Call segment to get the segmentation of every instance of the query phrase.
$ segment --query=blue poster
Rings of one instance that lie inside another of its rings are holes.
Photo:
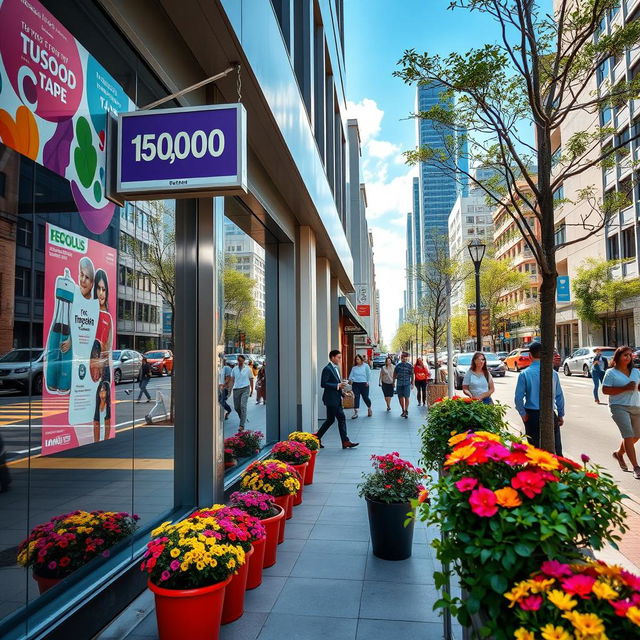
[[[562,276],[558,276],[557,281],[557,301],[558,303],[571,301],[570,296],[570,278],[567,274]]]

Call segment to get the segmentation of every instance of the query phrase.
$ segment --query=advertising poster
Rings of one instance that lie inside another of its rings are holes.
[[[120,86],[47,10],[34,0],[0,0],[0,140],[6,145],[69,180],[75,204],[87,228],[94,233],[102,233],[108,226],[117,207],[104,197],[106,114],[133,110],[134,106]]]
[[[42,454],[46,455],[115,437],[115,389],[113,384],[111,354],[114,347],[116,327],[115,318],[117,283],[117,254],[115,249],[47,223],[46,229],[45,266],[44,327],[43,343],[45,347],[43,402]],[[60,397],[67,399],[63,412],[48,414],[48,408],[60,411]]]

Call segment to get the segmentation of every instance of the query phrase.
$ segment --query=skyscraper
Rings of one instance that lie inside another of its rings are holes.
[[[469,169],[465,140],[462,144],[462,153],[459,158],[450,160],[447,167],[438,167],[426,162],[419,163],[419,186],[422,208],[422,254],[426,260],[437,239],[442,236],[448,248],[448,218],[457,197],[468,195],[468,181],[463,174]],[[428,119],[417,119],[417,141],[419,147],[428,147],[435,150],[442,150],[446,153],[452,150],[447,148],[457,144],[453,141],[459,134],[454,129],[445,127]],[[445,88],[439,85],[431,84],[417,87],[417,111],[426,111],[440,103],[451,106],[451,99],[443,96]],[[452,170],[458,167],[463,173],[459,174],[457,179]]]
[[[413,216],[412,212],[407,212],[406,235],[406,280],[405,303],[404,305],[405,313],[415,306],[415,294],[414,285],[413,268],[415,264],[414,259],[414,233]]]

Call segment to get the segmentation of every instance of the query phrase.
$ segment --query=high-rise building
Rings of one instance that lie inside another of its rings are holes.
[[[424,243],[423,230],[422,201],[420,195],[420,186],[418,177],[414,177],[412,182],[413,196],[413,247],[414,265],[422,264],[424,257],[422,249]],[[422,281],[418,279],[414,279],[414,287],[415,297],[414,306],[418,305],[423,295],[423,285]]]
[[[414,233],[413,212],[408,212],[406,226],[406,282],[405,305],[405,312],[415,307],[415,292],[414,283],[415,285],[414,268],[415,264],[414,259]]]

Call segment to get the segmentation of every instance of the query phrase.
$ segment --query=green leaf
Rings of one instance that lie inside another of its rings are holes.
[[[499,594],[503,594],[507,591],[508,584],[507,580],[504,575],[500,574],[495,574],[491,576],[489,581],[493,590]]]
[[[525,543],[517,543],[514,547],[514,551],[520,556],[524,557],[528,557],[532,554],[533,550],[533,546]]]

